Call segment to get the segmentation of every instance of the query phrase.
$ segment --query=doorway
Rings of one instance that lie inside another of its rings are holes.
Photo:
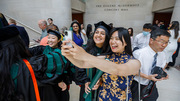
[[[160,21],[158,22],[163,21],[165,26],[168,27],[170,23],[172,15],[172,12],[166,12],[168,13],[162,12],[164,13],[154,13],[153,25],[154,25],[156,20],[158,20]]]
[[[83,13],[73,13],[72,16],[72,21],[75,20],[76,20],[81,24],[83,24]]]

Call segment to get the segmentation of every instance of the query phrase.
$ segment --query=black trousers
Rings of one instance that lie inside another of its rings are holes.
[[[84,92],[85,94],[85,85],[81,85],[80,92],[80,94],[79,101],[85,101],[84,97],[83,96]]]
[[[134,80],[133,80],[131,88],[132,94],[132,101],[139,101],[139,95],[138,82]],[[151,94],[149,97],[143,99],[142,101],[156,101],[159,95],[158,96],[158,91],[156,87],[156,84],[155,84]],[[140,85],[140,91],[142,91],[142,89],[146,86],[144,85]]]

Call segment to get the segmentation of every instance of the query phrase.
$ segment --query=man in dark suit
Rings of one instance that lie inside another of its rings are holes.
[[[30,41],[29,43],[29,37],[27,32],[26,31],[24,27],[18,26],[16,25],[16,21],[15,20],[10,18],[9,21],[9,26],[15,26],[18,30],[20,34],[21,37],[25,43],[25,44],[28,48],[29,46]]]

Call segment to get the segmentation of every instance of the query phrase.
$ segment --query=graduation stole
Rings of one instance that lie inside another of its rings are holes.
[[[36,101],[41,101],[40,98],[38,87],[35,75],[31,65],[28,60],[24,59],[23,60],[27,66],[31,75],[32,80],[33,82],[34,88],[36,99]]]
[[[92,90],[93,87],[96,83],[98,79],[99,79],[103,72],[98,69],[96,70],[96,74],[93,78],[93,68],[88,68],[90,69],[86,69],[87,74],[90,79],[91,82],[89,86]],[[84,93],[83,97],[85,98],[85,101],[96,101],[96,97],[98,96],[96,96],[98,92],[98,89],[94,91],[94,99],[92,98],[93,94],[92,91],[89,93],[88,94]],[[97,47],[95,47],[97,50],[96,56],[100,55],[101,52],[102,54],[102,49]]]
[[[62,68],[64,68],[66,63],[67,63],[66,59],[61,55],[61,50],[57,48],[54,49],[49,46],[46,46],[45,51],[44,49],[43,54],[45,54],[48,59],[47,67],[46,74],[46,75],[50,78],[54,75],[51,73],[54,68],[54,63],[53,61],[54,59],[57,67],[56,70],[56,72],[55,74],[59,74],[59,75],[63,72]]]

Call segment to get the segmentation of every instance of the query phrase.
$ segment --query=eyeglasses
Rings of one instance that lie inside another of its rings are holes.
[[[165,43],[165,45],[170,44],[169,40],[168,42],[165,42],[165,41],[161,39],[162,40],[158,40],[154,39],[156,41],[164,45]]]
[[[75,27],[79,27],[77,26],[71,26],[74,28]]]

